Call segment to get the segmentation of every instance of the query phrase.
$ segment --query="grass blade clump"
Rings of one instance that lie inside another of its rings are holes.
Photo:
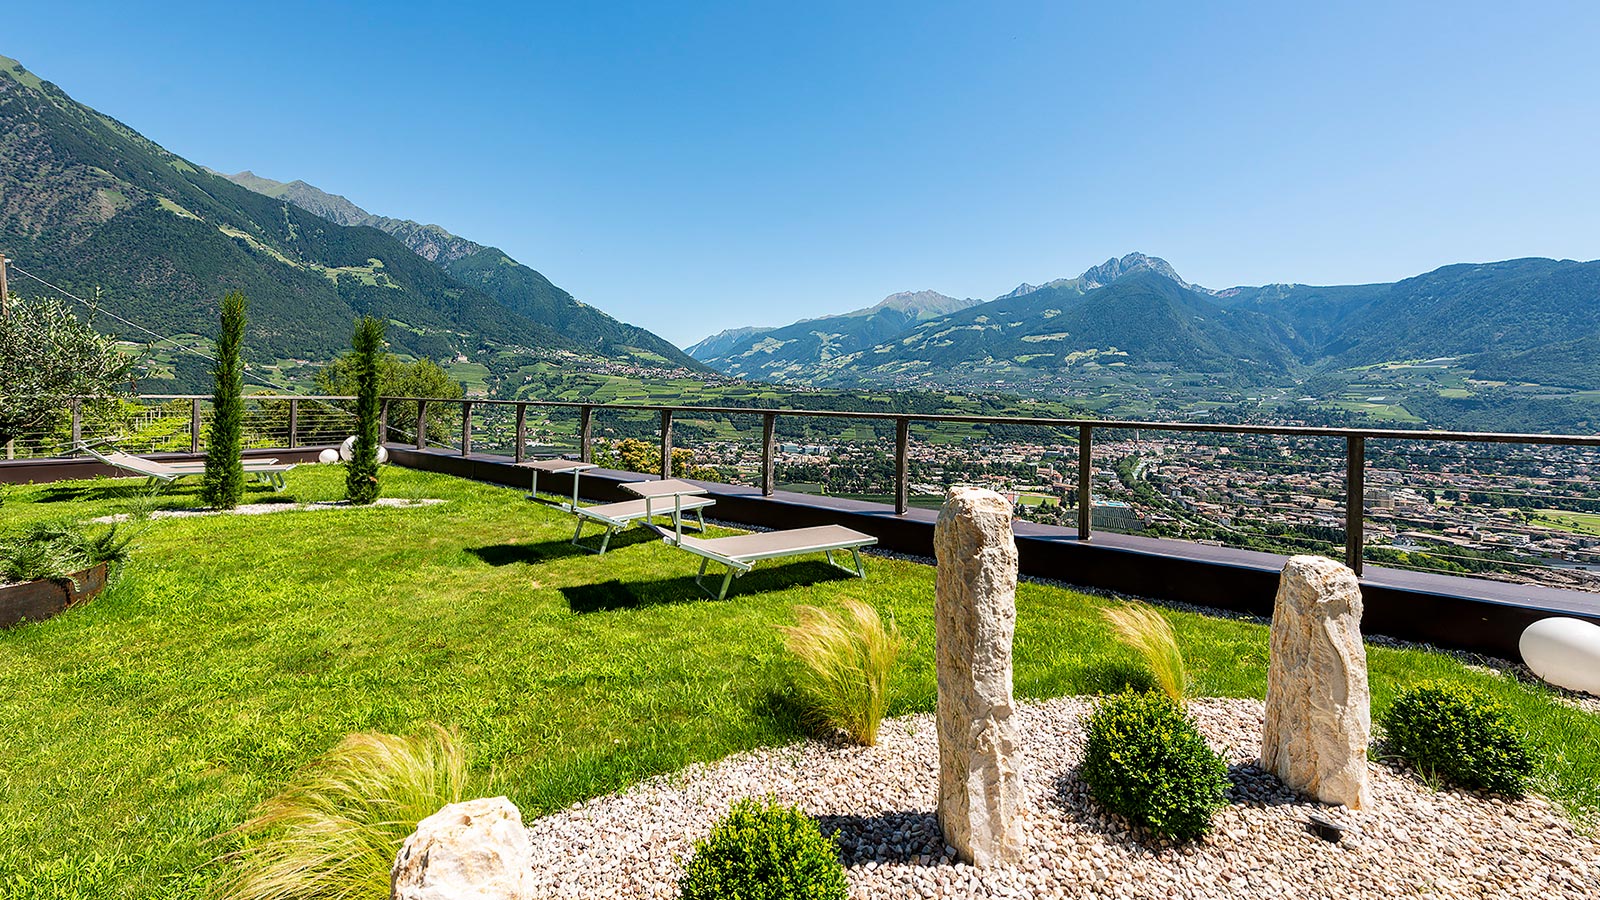
[[[779,628],[784,635],[786,648],[803,664],[795,684],[818,723],[844,732],[851,741],[868,747],[875,744],[879,725],[887,709],[889,677],[902,644],[900,634],[892,619],[886,624],[872,606],[859,600],[845,600],[841,612],[810,606],[795,606],[797,625]]]
[[[103,562],[114,565],[126,561],[131,537],[125,534],[119,535],[118,526],[112,525],[102,531],[91,533],[76,526],[60,522],[41,522],[32,524],[18,533],[0,540],[0,583],[63,579]]]
[[[1141,603],[1131,603],[1120,606],[1104,608],[1100,611],[1120,640],[1138,652],[1144,660],[1163,692],[1181,706],[1188,696],[1190,688],[1183,655],[1170,624],[1165,617],[1148,605]]]
[[[465,753],[449,731],[435,725],[425,733],[411,738],[373,732],[354,733],[308,767],[300,780],[257,806],[248,820],[232,831],[245,846],[227,857],[234,871],[217,895],[224,900],[281,900],[316,897],[331,900],[386,900],[390,894],[390,871],[400,846],[422,819],[466,797],[468,769]]]

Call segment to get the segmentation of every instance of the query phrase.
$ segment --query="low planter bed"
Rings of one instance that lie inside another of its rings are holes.
[[[88,601],[106,587],[108,566],[104,561],[63,578],[39,580],[10,584],[0,584],[0,628],[7,628],[29,621],[41,621],[52,617],[71,607]]]

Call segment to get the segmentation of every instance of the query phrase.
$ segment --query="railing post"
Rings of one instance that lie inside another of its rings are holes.
[[[460,455],[464,457],[470,455],[473,429],[472,423],[473,402],[469,400],[463,400],[461,404],[463,422],[462,429]]]
[[[775,431],[776,413],[768,412],[763,414],[761,488],[763,496],[772,496],[775,492],[775,462],[776,440]]]
[[[895,483],[895,515],[907,514],[909,493],[908,474],[909,419],[904,417],[896,418]]]
[[[389,400],[385,398],[380,401],[379,430],[379,441],[380,445],[388,442],[389,436],[388,426],[389,414]]]
[[[288,435],[287,442],[288,449],[295,449],[298,445],[298,423],[299,399],[290,399],[289,404]]]
[[[196,454],[200,452],[201,440],[201,400],[194,397],[191,401],[191,437],[190,452]]]
[[[586,405],[580,408],[580,461],[587,463],[592,463],[592,407]]]
[[[1345,563],[1358,576],[1362,575],[1364,554],[1364,478],[1365,456],[1364,435],[1348,435],[1347,440],[1346,508],[1346,536]]]
[[[1078,494],[1078,540],[1089,540],[1092,535],[1092,494],[1093,474],[1092,451],[1092,426],[1080,423],[1079,430]]]
[[[514,461],[519,463],[525,460],[526,432],[526,421],[527,403],[518,403],[517,410],[515,432],[515,442]]]
[[[427,399],[418,399],[417,403],[416,438],[415,446],[419,451],[426,448],[426,432],[427,424],[426,415],[428,403]]]
[[[671,478],[672,434],[672,409],[662,409],[661,414],[660,436],[661,440],[661,479]]]
[[[78,448],[82,441],[82,418],[81,409],[82,403],[81,399],[75,398],[71,404],[71,437],[72,447],[70,456],[78,456]]]

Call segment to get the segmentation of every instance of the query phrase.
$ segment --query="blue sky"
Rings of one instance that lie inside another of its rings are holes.
[[[1131,249],[1166,257],[1188,279],[1213,287],[1281,281],[1328,283],[1392,280],[1453,262],[1528,256],[1600,258],[1600,4],[793,3],[689,4],[422,4],[399,1],[367,4],[12,4],[0,29],[0,52],[201,165],[311,182],[378,213],[421,220],[506,250],[587,302],[684,344],[724,327],[781,322],[869,305],[892,291],[929,288],[957,296],[993,297],[1023,282],[1066,276]]]

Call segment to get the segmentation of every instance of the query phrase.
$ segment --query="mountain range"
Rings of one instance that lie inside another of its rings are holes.
[[[1291,383],[1320,375],[1435,360],[1434,368],[1455,368],[1474,378],[1585,390],[1600,390],[1600,262],[1530,259],[1448,266],[1394,283],[1339,286],[1285,284],[1210,290],[1188,283],[1163,259],[1133,252],[1069,278],[1020,287],[985,303],[965,301],[951,311],[833,337],[844,317],[824,318],[773,329],[724,332],[690,347],[691,354],[722,371],[816,385],[938,386],[1052,390],[1065,383],[1105,377],[1148,386],[1172,380],[1209,383],[1218,398],[1236,397],[1267,384]]]
[[[532,355],[565,352],[699,369],[700,365],[660,338],[589,307],[499,250],[456,237],[438,227],[368,215],[347,200],[295,182],[285,185],[242,175],[240,185],[163,149],[128,126],[79,103],[11,58],[0,57],[0,247],[21,268],[84,298],[102,287],[104,309],[163,335],[205,337],[215,333],[218,301],[228,290],[243,290],[251,300],[246,356],[256,366],[329,359],[347,347],[353,319],[366,313],[390,320],[389,343],[402,353],[439,360],[494,353]],[[208,382],[205,359],[179,355],[167,377],[145,382],[147,388],[201,388]],[[95,324],[115,334],[122,326],[99,316]],[[28,289],[16,278],[12,290]]]

